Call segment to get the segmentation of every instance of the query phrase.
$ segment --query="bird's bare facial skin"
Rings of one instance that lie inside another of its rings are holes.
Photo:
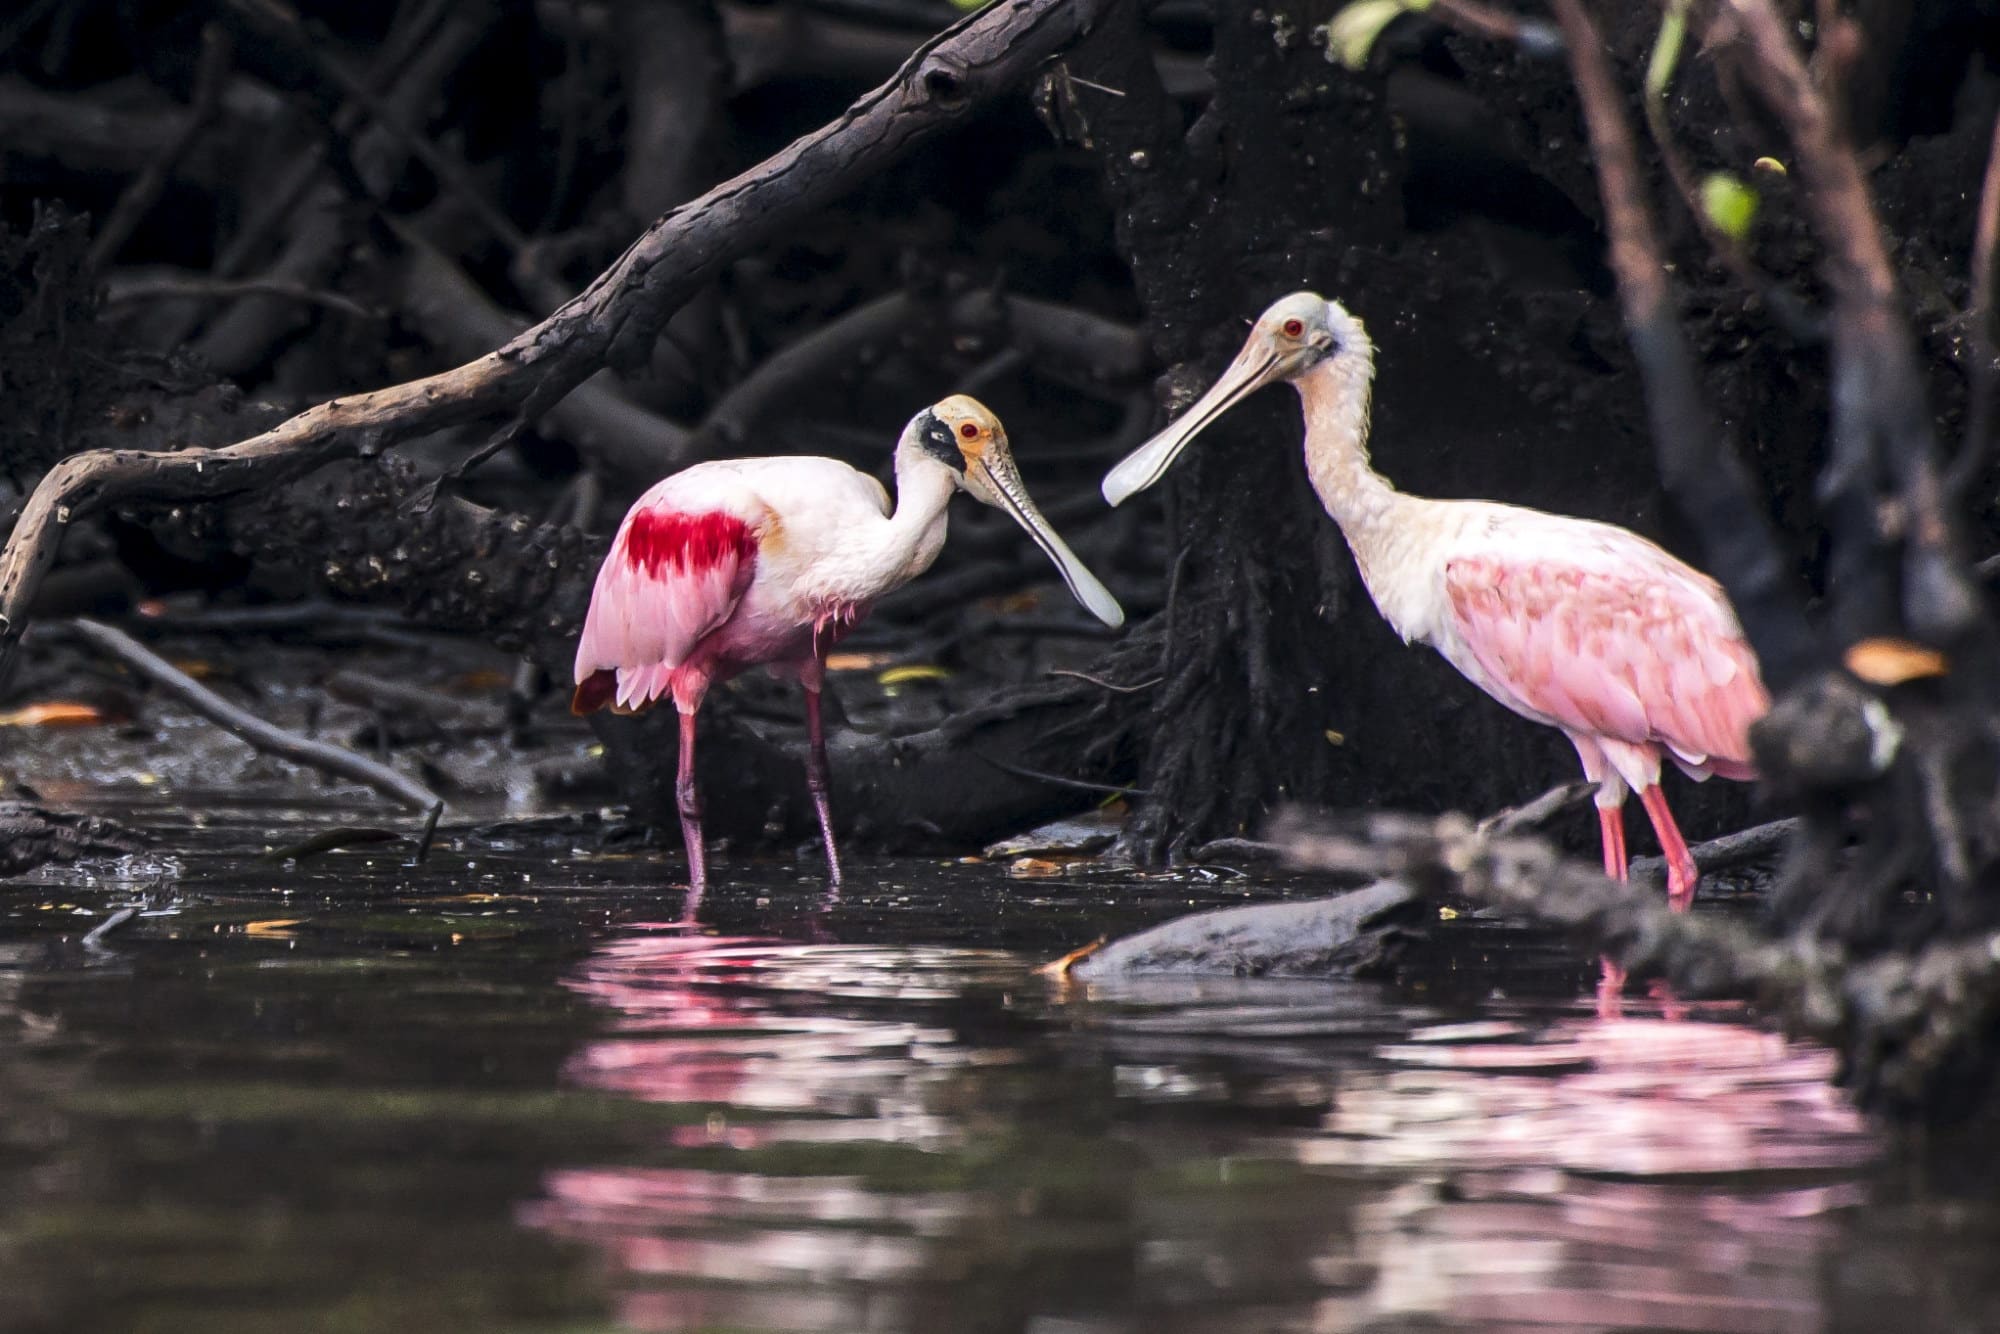
[[[912,421],[912,428],[924,453],[955,470],[962,470],[963,460],[958,447],[957,434],[953,424],[941,418],[934,408],[925,410]]]
[[[1267,342],[1278,363],[1278,378],[1296,375],[1339,348],[1328,324],[1326,300],[1313,293],[1300,291],[1273,304],[1258,321],[1252,336],[1254,341],[1259,335]]]
[[[1005,431],[995,415],[981,403],[967,395],[954,395],[934,405],[932,411],[948,433],[954,457],[948,461],[969,477],[977,470],[989,451],[997,447],[1003,451],[1006,446]]]

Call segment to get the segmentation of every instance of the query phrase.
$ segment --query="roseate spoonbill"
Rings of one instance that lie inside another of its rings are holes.
[[[1104,477],[1103,495],[1113,506],[1157,481],[1196,434],[1235,403],[1269,382],[1289,381],[1302,401],[1307,472],[1327,511],[1340,526],[1375,605],[1404,640],[1429,643],[1476,685],[1517,714],[1562,730],[1574,745],[1596,795],[1606,873],[1622,881],[1627,874],[1622,806],[1628,787],[1637,790],[1666,857],[1670,903],[1684,910],[1692,902],[1698,871],[1658,784],[1663,753],[1693,777],[1753,778],[1746,729],[1769,708],[1756,660],[1719,585],[1649,541],[1612,525],[1485,501],[1428,499],[1403,494],[1372,468],[1367,448],[1375,350],[1361,322],[1337,303],[1303,291],[1280,299],[1259,318],[1241,352],[1207,393],[1175,422],[1118,464]]]
[[[596,579],[575,662],[573,712],[637,712],[669,694],[681,718],[676,796],[695,895],[706,885],[700,799],[695,782],[695,716],[709,687],[759,664],[803,687],[809,738],[807,777],[819,820],[832,884],[841,882],[830,812],[820,698],[826,653],[884,595],[928,569],[945,542],[947,502],[958,489],[1014,518],[1049,557],[1078,601],[1109,626],[1123,624],[1122,608],[1057,535],[1025,492],[1000,421],[975,399],[956,394],[915,415],[895,448],[896,504],[877,480],[835,459],[803,456],[720,460],[694,465],[656,484],[637,500],[622,522]]]

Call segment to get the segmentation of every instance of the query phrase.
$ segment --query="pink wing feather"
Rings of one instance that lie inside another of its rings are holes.
[[[624,712],[641,708],[670,691],[674,675],[705,636],[729,620],[754,575],[759,533],[751,523],[726,509],[681,510],[656,488],[632,506],[598,574],[576,657],[574,709],[583,713],[608,704]]]
[[[1568,553],[1467,554],[1448,561],[1444,583],[1457,637],[1498,691],[1570,732],[1625,742],[1665,746],[1686,767],[1739,779],[1753,777],[1747,731],[1770,706],[1754,656],[1717,584],[1640,537],[1592,524]]]

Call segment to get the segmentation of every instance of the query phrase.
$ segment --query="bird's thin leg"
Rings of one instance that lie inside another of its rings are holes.
[[[830,811],[828,765],[821,713],[821,691],[817,683],[808,680],[803,683],[809,744],[807,760],[807,779],[820,825],[831,887],[837,888],[841,885],[842,876]]]
[[[1662,789],[1657,784],[1641,789],[1640,798],[1653,826],[1667,864],[1669,907],[1676,911],[1687,911],[1692,907],[1699,871],[1690,851],[1673,818]]]
[[[1624,883],[1628,878],[1628,863],[1621,806],[1598,807],[1605,873],[1611,879]]]
[[[679,756],[675,791],[689,866],[690,892],[686,915],[691,918],[706,888],[705,844],[702,825],[702,804],[695,777],[696,714],[690,709],[680,712]]]
[[[1623,884],[1629,877],[1622,808],[1624,792],[1620,783],[1611,804],[1604,803],[1611,790],[1608,786],[1600,788],[1598,808],[1605,875]],[[1600,956],[1599,1010],[1602,1017],[1617,1017],[1618,1001],[1626,981],[1624,970],[1608,956]]]

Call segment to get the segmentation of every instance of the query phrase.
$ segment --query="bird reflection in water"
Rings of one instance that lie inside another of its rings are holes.
[[[1825,1083],[1830,1059],[1695,1006],[1685,1022],[1591,1020],[1574,1011],[1493,1011],[1452,1023],[1357,988],[1335,1007],[1330,986],[1229,981],[1050,996],[1020,960],[997,952],[803,945],[658,933],[607,943],[567,983],[613,1015],[613,1031],[569,1062],[570,1082],[687,1108],[640,1164],[576,1164],[551,1173],[524,1218],[606,1257],[623,1322],[637,1329],[1232,1331],[1244,1329],[1567,1328],[1726,1331],[1813,1330],[1829,1326],[1827,1278],[1869,1196],[1874,1134]]]

